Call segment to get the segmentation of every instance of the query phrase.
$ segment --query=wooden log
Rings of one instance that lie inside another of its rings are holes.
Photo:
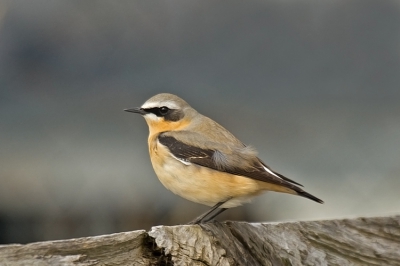
[[[334,220],[272,223],[216,222],[200,225],[160,226],[154,227],[148,233],[144,230],[107,235],[66,240],[41,242],[23,245],[16,244],[0,246],[0,265],[155,265],[314,265],[400,265],[400,216],[364,218]]]

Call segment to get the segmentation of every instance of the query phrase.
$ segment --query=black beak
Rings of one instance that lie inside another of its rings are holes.
[[[143,109],[139,107],[135,107],[135,108],[128,109],[124,109],[124,111],[133,113],[137,113],[143,115],[147,114],[149,112],[147,112]]]

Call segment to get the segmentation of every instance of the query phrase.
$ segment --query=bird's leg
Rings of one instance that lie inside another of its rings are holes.
[[[205,223],[210,221],[220,214],[226,210],[228,209],[226,208],[222,208],[218,209],[215,213],[211,215],[212,216],[202,220],[202,223]]]
[[[197,224],[202,223],[202,220],[211,213],[215,210],[220,206],[226,202],[224,201],[222,202],[220,202],[215,205],[209,210],[196,218],[187,224]]]
[[[187,224],[197,224],[202,223],[205,218],[219,207],[225,203],[232,198],[228,198],[227,200],[219,202],[215,205],[209,210],[203,214],[199,216]],[[223,208],[220,210],[218,210],[216,214],[211,216],[211,219],[216,217],[219,214],[225,210],[227,210]],[[207,221],[211,220],[209,219],[205,220]]]

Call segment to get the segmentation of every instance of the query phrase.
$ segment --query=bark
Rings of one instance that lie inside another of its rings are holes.
[[[148,232],[144,230],[107,235],[66,240],[41,242],[23,245],[16,244],[0,246],[0,265],[187,265],[343,265],[400,265],[400,216],[387,217],[363,218],[335,220],[275,223],[215,222],[202,225],[157,226]]]

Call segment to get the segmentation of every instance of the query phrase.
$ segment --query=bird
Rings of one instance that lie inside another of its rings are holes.
[[[273,170],[258,157],[257,152],[253,147],[244,144],[225,128],[210,118],[201,114],[193,108],[184,100],[174,94],[166,93],[161,93],[149,98],[142,106],[123,110],[143,116],[149,128],[148,145],[151,163],[158,178],[164,186],[175,194],[190,201],[212,207],[208,211],[192,220],[189,224],[197,224],[209,222],[225,210],[250,202],[252,198],[268,191],[286,193],[304,197],[319,203],[323,203],[323,201],[303,190],[302,185]]]

